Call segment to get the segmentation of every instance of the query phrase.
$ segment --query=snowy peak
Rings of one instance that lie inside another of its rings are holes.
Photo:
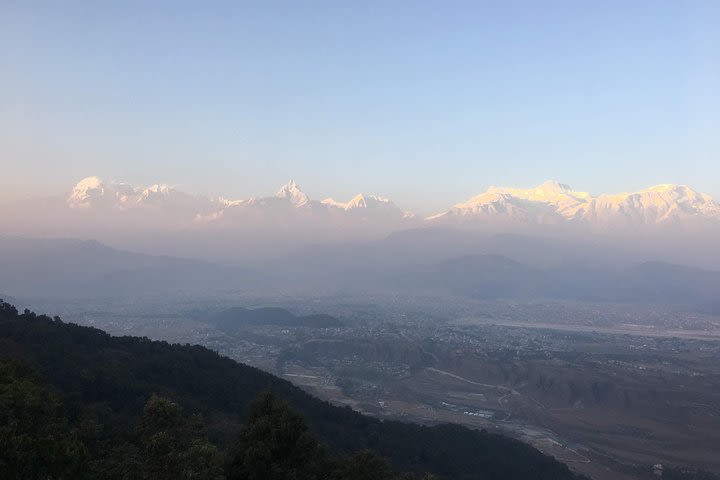
[[[414,216],[403,211],[394,204],[391,200],[379,196],[363,194],[359,194],[346,202],[338,202],[331,198],[326,199],[321,203],[332,212],[339,212],[348,218],[364,222],[378,222],[382,223],[395,222],[409,222],[414,220]]]
[[[555,181],[547,181],[535,187],[528,189],[524,189],[501,187],[490,187],[486,193],[502,194],[526,200],[551,203],[566,201],[582,201],[590,197],[590,193],[574,191],[569,185],[560,183]]]
[[[572,192],[572,189],[569,185],[560,183],[556,181],[549,180],[536,187],[536,191],[548,194],[555,194]]]
[[[534,188],[526,189],[491,187],[485,192],[470,199],[466,202],[457,204],[450,210],[428,218],[433,221],[461,218],[465,221],[472,220],[493,220],[498,219],[520,223],[558,223],[567,221],[592,225],[617,224],[629,226],[654,225],[691,219],[720,221],[720,207],[709,195],[698,192],[684,185],[662,184],[638,192],[593,196],[587,192],[574,191],[570,186],[553,181],[548,181]]]
[[[704,204],[707,205],[717,205],[714,201],[711,196],[697,191],[685,185],[665,184],[652,186],[644,192],[639,193],[652,193],[663,199],[674,200],[684,203],[693,203],[699,207]]]
[[[694,220],[720,220],[720,206],[709,195],[699,192],[685,185],[661,184],[637,192],[613,195],[599,195],[593,205],[594,211],[588,211],[594,219],[605,222],[624,219],[628,222],[637,222],[655,224],[693,219]]]
[[[97,208],[123,208],[137,202],[137,190],[131,186],[126,184],[111,182],[106,182],[95,176],[81,179],[73,188],[67,199],[67,204],[72,208],[88,209]]]
[[[361,194],[354,197],[348,204],[348,208],[371,208],[394,207],[394,205],[389,199],[382,197],[371,195],[363,195]]]
[[[151,203],[159,201],[162,201],[172,195],[178,193],[174,188],[164,184],[156,184],[141,190],[137,198],[138,202],[146,202]]]
[[[232,200],[220,197],[217,202],[224,207],[262,208],[281,207],[289,206],[298,207],[302,207],[307,206],[313,203],[307,195],[302,191],[294,180],[292,180],[280,188],[274,196],[266,197],[252,197],[245,199]]]
[[[176,211],[187,209],[189,215],[208,208],[209,200],[179,191],[171,186],[164,184],[156,184],[145,187],[136,187],[122,183],[104,181],[97,177],[87,177],[76,184],[66,200],[69,207],[74,208],[104,211],[108,210],[139,210],[145,207],[163,211],[170,209]]]
[[[95,176],[91,176],[83,179],[78,182],[73,189],[73,192],[86,192],[92,190],[100,189],[104,187],[104,183],[99,177]]]
[[[73,208],[87,208],[91,206],[93,202],[104,198],[106,187],[104,183],[99,177],[91,176],[80,180],[73,188],[67,200],[69,206]]]
[[[300,207],[304,206],[310,203],[310,199],[298,186],[293,179],[289,183],[280,188],[280,190],[276,193],[275,198],[286,200],[289,200],[294,205]]]
[[[396,208],[392,201],[386,198],[372,195],[358,194],[347,202],[340,202],[330,198],[324,200],[321,202],[325,205],[348,211],[358,209],[387,208]]]
[[[670,184],[660,184],[649,187],[647,190],[649,191],[660,192],[675,191],[682,190],[688,188],[688,187],[684,185]]]
[[[591,199],[590,193],[574,191],[570,186],[553,181],[548,181],[534,188],[524,189],[491,186],[488,190],[462,203],[457,204],[450,210],[428,218],[428,220],[434,220],[454,218],[461,218],[465,221],[500,219],[504,222],[523,223],[546,223],[557,224],[575,215],[576,211]]]
[[[203,217],[203,220],[230,222],[240,218],[265,219],[272,221],[282,221],[288,224],[293,221],[299,221],[314,225],[334,226],[344,226],[376,224],[382,225],[386,228],[391,225],[401,226],[399,222],[406,221],[415,217],[407,215],[388,199],[376,195],[358,194],[345,203],[328,198],[320,202],[312,200],[303,192],[295,181],[292,180],[271,197],[253,197],[247,200],[228,200],[221,197],[217,203],[217,211]]]
[[[167,195],[171,193],[174,189],[174,188],[164,184],[156,184],[150,186],[143,190],[142,195],[149,196],[154,194],[163,195]]]

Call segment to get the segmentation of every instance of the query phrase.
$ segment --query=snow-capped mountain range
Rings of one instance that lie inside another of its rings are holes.
[[[325,199],[320,203],[333,207],[339,208],[343,210],[348,210],[368,208],[373,209],[380,208],[384,208],[393,203],[389,199],[372,195],[368,195],[358,194],[347,202],[340,202],[330,198]]]
[[[106,208],[123,210],[146,207],[163,209],[167,208],[196,210],[209,208],[212,202],[204,198],[195,196],[181,191],[171,186],[163,184],[156,184],[145,187],[135,187],[127,184],[111,182],[105,182],[97,177],[87,177],[76,184],[67,198],[67,205],[73,209],[99,209]]]
[[[77,183],[67,198],[67,205],[74,210],[91,210],[142,211],[143,209],[181,214],[195,222],[219,222],[251,215],[257,218],[267,214],[277,219],[278,214],[326,220],[339,219],[367,222],[398,222],[398,226],[447,225],[545,225],[574,224],[594,227],[615,226],[644,226],[700,222],[720,224],[720,205],[709,196],[684,185],[662,184],[636,192],[593,196],[587,192],[573,190],[570,186],[553,181],[549,181],[530,189],[491,187],[484,192],[441,213],[423,218],[402,210],[389,199],[375,195],[359,194],[344,203],[330,198],[320,201],[312,200],[293,180],[281,187],[274,196],[232,200],[221,198],[210,199],[183,192],[172,186],[161,184],[143,187],[104,181],[96,177],[88,177]]]
[[[528,189],[493,187],[465,202],[457,204],[447,211],[427,218],[429,222],[462,223],[498,220],[523,223],[546,224],[572,223],[599,226],[619,225],[632,226],[658,225],[688,221],[720,222],[720,205],[709,196],[684,185],[664,184],[655,186],[636,192],[594,196],[587,192],[573,190],[570,186],[552,181],[548,181],[534,188]]]
[[[274,196],[260,197],[251,197],[247,199],[228,199],[221,197],[210,199],[185,193],[172,186],[161,184],[144,187],[134,187],[126,184],[104,181],[97,177],[87,177],[76,184],[67,198],[67,205],[73,209],[126,211],[147,208],[170,210],[184,209],[189,218],[199,221],[218,221],[230,217],[241,216],[245,213],[261,214],[265,211],[296,213],[300,215],[335,216],[347,216],[360,217],[366,221],[409,218],[413,216],[402,211],[389,199],[373,195],[359,194],[346,202],[340,202],[329,198],[322,201],[311,200],[301,189],[294,180],[281,187]]]

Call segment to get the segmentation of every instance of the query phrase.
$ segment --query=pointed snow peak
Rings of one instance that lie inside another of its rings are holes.
[[[310,201],[309,197],[299,188],[294,180],[290,180],[290,182],[284,186],[279,190],[275,196],[277,198],[289,200],[291,203],[297,206],[302,206],[308,204]]]
[[[299,187],[295,181],[291,179],[288,183],[282,186],[277,193],[277,196],[282,196],[286,194],[287,192],[291,192],[300,191]]]
[[[362,194],[358,194],[350,200],[347,204],[347,208],[368,208],[368,198]]]

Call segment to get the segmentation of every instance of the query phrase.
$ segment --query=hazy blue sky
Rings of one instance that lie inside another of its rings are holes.
[[[314,199],[328,195],[345,198],[359,191],[389,195],[403,207],[437,211],[493,185],[530,186],[552,178],[595,193],[638,189],[656,183],[687,183],[720,198],[720,2],[624,1],[372,2],[350,2],[176,2],[60,2],[4,1],[0,7],[0,162],[0,196],[67,190],[78,178],[93,175],[135,183],[163,182],[182,185],[185,190],[234,197],[271,193],[292,176]]]

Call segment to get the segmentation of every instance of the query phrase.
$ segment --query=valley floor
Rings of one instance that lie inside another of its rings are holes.
[[[216,310],[223,305],[191,302],[183,306],[155,305],[142,313],[106,307],[67,319],[96,326],[116,334],[130,333],[177,342],[201,343],[235,359],[282,376],[319,397],[375,416],[429,424],[449,422],[501,432],[519,438],[596,480],[634,479],[655,464],[696,467],[720,474],[720,461],[715,452],[720,439],[720,331],[718,318],[635,307],[609,306],[597,316],[598,306],[493,304],[455,307],[447,317],[438,319],[439,304],[410,308],[405,303],[376,305],[340,303],[326,299],[313,305],[314,312],[328,312],[344,320],[344,326],[329,328],[258,326],[228,334],[185,312],[189,307]],[[300,300],[284,298],[285,303],[300,310],[308,306]]]

